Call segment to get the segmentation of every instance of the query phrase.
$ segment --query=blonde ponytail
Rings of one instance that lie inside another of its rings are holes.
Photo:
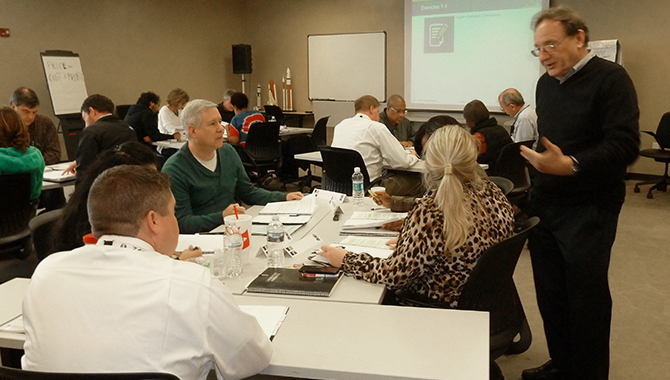
[[[424,174],[424,182],[427,189],[436,189],[435,198],[436,205],[443,210],[444,218],[444,226],[443,230],[446,252],[453,252],[455,248],[464,244],[469,234],[473,222],[469,198],[463,190],[463,184],[470,182],[479,182],[483,175],[477,163],[478,149],[476,140],[460,126],[448,125],[435,131],[429,140],[425,150],[426,170]]]

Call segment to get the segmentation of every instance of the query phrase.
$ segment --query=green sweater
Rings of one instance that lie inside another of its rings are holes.
[[[0,148],[0,174],[23,173],[27,172],[31,174],[31,191],[30,200],[36,199],[40,196],[45,166],[44,160],[41,152],[36,148],[30,145],[24,154],[12,147],[8,148]]]
[[[162,171],[170,174],[171,188],[176,200],[176,215],[181,233],[195,233],[208,231],[223,223],[222,211],[238,199],[249,205],[265,204],[269,202],[286,201],[286,194],[279,192],[272,192],[257,187],[250,182],[238,155],[232,146],[225,144],[216,151],[217,159],[217,167],[213,173],[205,167],[193,156],[186,143],[180,150],[169,158],[163,166]]]

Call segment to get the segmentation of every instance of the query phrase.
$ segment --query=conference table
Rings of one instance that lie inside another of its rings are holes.
[[[304,134],[310,134],[313,132],[313,128],[291,127],[282,126],[280,129],[279,136],[282,137],[287,137],[295,135]],[[170,140],[158,141],[150,143],[155,146],[162,147],[166,148],[179,149],[185,144],[186,144],[186,140],[168,139]],[[224,141],[227,141],[227,137],[224,135]]]
[[[267,375],[306,378],[354,379],[489,379],[489,316],[484,312],[379,305],[384,293],[384,287],[347,277],[342,278],[330,297],[318,297],[266,294],[254,294],[245,292],[246,285],[267,267],[266,257],[255,253],[265,242],[265,236],[251,235],[251,254],[239,278],[222,280],[234,295],[236,302],[243,305],[277,305],[288,306],[289,310],[272,343],[274,352],[270,365],[261,373]],[[340,227],[354,211],[365,211],[376,205],[368,198],[361,206],[355,206],[348,200],[340,206],[344,213],[337,222],[332,220],[333,213],[326,201],[318,199],[316,211],[309,222],[293,233],[292,239],[296,242],[309,234],[316,234],[326,243],[338,242],[343,238],[339,236]],[[22,299],[30,280],[17,278],[0,285],[0,325],[20,315]],[[0,332],[0,348],[21,349],[26,336],[21,333]],[[292,258],[286,257],[287,266],[307,262],[307,253],[300,253]],[[255,206],[246,211],[255,216],[263,207]]]
[[[297,160],[315,163],[322,164],[323,160],[320,151],[314,151],[312,152],[302,153],[294,155],[294,158]],[[425,166],[425,161],[420,160],[408,168],[398,168],[385,165],[382,168],[388,170],[403,171],[419,173],[423,173]],[[480,167],[485,170],[489,169],[488,168],[488,164],[480,164]]]
[[[64,162],[62,163],[54,164],[46,166],[44,172],[44,177],[50,177],[55,179],[53,180],[43,180],[42,185],[42,191],[60,188],[71,185],[74,185],[76,179],[76,175],[68,175],[62,176],[62,172],[72,163],[70,162]]]

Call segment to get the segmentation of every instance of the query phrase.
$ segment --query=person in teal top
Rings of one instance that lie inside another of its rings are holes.
[[[18,114],[11,107],[2,107],[0,110],[0,174],[19,173],[31,173],[31,190],[30,199],[35,200],[40,196],[45,165],[41,152],[36,148],[30,145],[30,138],[27,127],[23,124]]]
[[[297,200],[302,199],[302,193],[297,192],[288,194],[276,191],[270,191],[256,187],[249,179],[238,155],[232,146],[223,143],[223,134],[224,128],[220,123],[221,117],[214,103],[206,100],[196,99],[186,105],[181,114],[182,125],[188,128],[189,138],[188,143],[166,161],[161,171],[170,174],[171,188],[176,200],[175,212],[181,233],[195,233],[208,231],[223,223],[223,217],[234,214],[236,207],[238,214],[246,211],[235,202],[238,199],[249,205],[262,205],[269,202]]]

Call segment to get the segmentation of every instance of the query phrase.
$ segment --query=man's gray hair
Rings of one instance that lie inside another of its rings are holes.
[[[224,101],[230,99],[233,94],[237,92],[236,90],[232,89],[228,89],[224,92],[223,97]]]
[[[515,89],[511,88],[506,90],[502,93],[502,101],[505,106],[512,104],[521,106],[525,104],[525,102],[522,95]]]
[[[197,128],[200,128],[202,124],[202,120],[201,111],[207,108],[215,108],[218,106],[216,104],[208,100],[200,99],[194,99],[186,104],[186,105],[181,112],[180,117],[182,126],[187,129],[190,124]]]

